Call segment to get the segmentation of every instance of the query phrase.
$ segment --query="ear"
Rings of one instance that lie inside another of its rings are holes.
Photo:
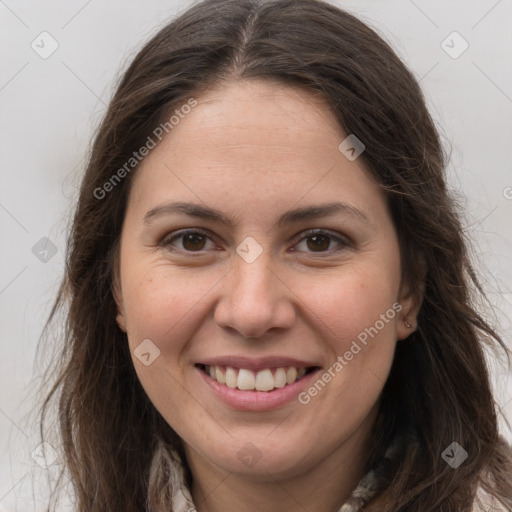
[[[398,298],[398,302],[402,307],[397,317],[397,340],[403,340],[410,336],[413,332],[417,330],[418,324],[418,315],[423,301],[425,289],[424,279],[426,272],[423,265],[420,277],[421,281],[412,289],[411,285],[407,283],[403,280]]]
[[[124,306],[121,283],[120,279],[119,264],[119,252],[117,248],[114,255],[113,272],[112,293],[117,306],[117,313],[116,320],[121,330],[126,333],[127,332],[126,325],[125,311]]]

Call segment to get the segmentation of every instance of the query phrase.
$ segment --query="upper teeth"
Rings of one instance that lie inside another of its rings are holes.
[[[275,388],[280,388],[293,383],[304,376],[307,368],[281,367],[273,369],[268,368],[257,372],[248,369],[216,366],[207,366],[206,369],[212,379],[231,388],[236,388],[243,390],[272,391]]]

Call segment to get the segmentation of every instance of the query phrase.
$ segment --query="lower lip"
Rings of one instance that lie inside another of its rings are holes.
[[[221,401],[234,409],[252,411],[263,411],[276,409],[296,399],[300,392],[306,388],[319,371],[319,368],[313,371],[294,383],[271,391],[245,391],[234,388],[230,388],[220,383],[213,379],[202,370],[196,367],[195,369],[200,375],[204,381]]]

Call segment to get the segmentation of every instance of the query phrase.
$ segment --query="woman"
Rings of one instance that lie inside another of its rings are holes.
[[[501,439],[482,345],[507,348],[471,304],[478,285],[469,260],[458,217],[444,179],[445,157],[417,82],[386,43],[361,21],[328,4],[311,0],[265,2],[216,0],[197,4],[164,28],[140,51],[124,75],[97,134],[82,185],[69,243],[67,271],[54,312],[67,305],[67,330],[58,379],[44,405],[43,417],[52,399],[58,396],[60,428],[65,459],[79,511],[277,511],[306,510],[319,512],[512,510],[511,448]]]

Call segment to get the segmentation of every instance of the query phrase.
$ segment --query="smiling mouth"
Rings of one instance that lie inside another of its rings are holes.
[[[267,392],[286,387],[300,380],[305,376],[320,368],[315,366],[311,367],[286,367],[268,368],[257,371],[241,368],[236,368],[225,366],[197,364],[196,366],[209,376],[213,380],[229,388],[245,391],[265,391]]]

